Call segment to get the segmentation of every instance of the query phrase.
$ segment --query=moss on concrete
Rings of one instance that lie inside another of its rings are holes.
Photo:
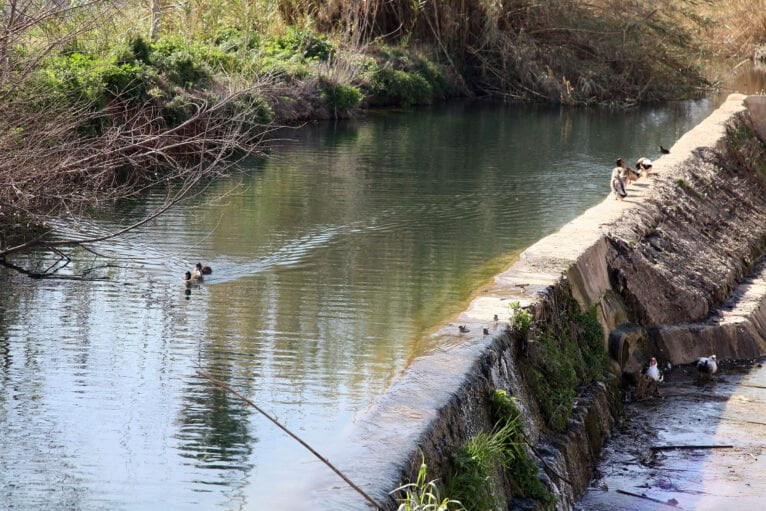
[[[582,312],[575,301],[569,298],[556,318],[546,321],[538,321],[530,332],[526,345],[527,356],[522,359],[522,372],[548,426],[557,431],[563,431],[568,423],[579,386],[593,382],[602,378],[607,366],[606,352],[603,343],[604,335],[603,330],[597,319],[595,307],[586,313]]]

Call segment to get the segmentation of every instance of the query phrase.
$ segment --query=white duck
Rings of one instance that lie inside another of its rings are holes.
[[[653,356],[648,363],[650,364],[642,369],[636,390],[637,395],[641,400],[649,395],[660,396],[659,389],[659,384],[665,379],[662,373],[658,368],[656,359]]]
[[[645,376],[652,381],[656,383],[660,383],[664,381],[664,376],[661,372],[658,367],[656,358],[652,357],[650,360],[649,365],[644,371]]]
[[[718,368],[716,355],[712,355],[709,357],[701,357],[698,359],[696,364],[698,372],[698,376],[701,378],[710,378],[717,372]]]
[[[649,172],[652,167],[652,161],[645,157],[641,157],[636,162],[635,166],[640,175],[643,170],[648,177]]]

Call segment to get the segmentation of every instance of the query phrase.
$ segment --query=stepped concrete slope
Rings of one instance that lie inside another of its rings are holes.
[[[517,336],[509,328],[509,304],[515,300],[532,311],[537,322],[546,322],[570,296],[586,311],[595,307],[615,373],[636,372],[647,356],[657,356],[662,362],[684,363],[716,351],[721,357],[751,357],[765,352],[766,319],[764,305],[766,264],[756,265],[766,249],[766,186],[758,170],[766,166],[761,139],[766,131],[766,97],[731,96],[717,111],[683,137],[655,163],[650,175],[629,186],[627,200],[616,201],[611,196],[553,234],[530,246],[511,267],[483,289],[462,314],[433,334],[436,349],[415,359],[402,377],[348,430],[346,446],[330,454],[354,480],[387,507],[396,507],[388,492],[414,477],[423,454],[429,466],[429,478],[445,478],[449,470],[449,459],[455,448],[478,432],[492,429],[488,394],[500,388],[519,398],[526,434],[546,462],[540,464],[542,478],[557,497],[556,509],[570,509],[587,485],[604,441],[621,412],[621,395],[617,377],[581,389],[566,431],[554,432],[543,421],[536,397],[522,375]],[[310,492],[329,509],[367,509],[367,502],[330,475],[326,480],[309,482]],[[500,495],[511,507],[535,505],[514,499],[512,485],[501,476]],[[466,325],[470,332],[460,333],[458,325]],[[604,168],[605,181],[611,169]]]

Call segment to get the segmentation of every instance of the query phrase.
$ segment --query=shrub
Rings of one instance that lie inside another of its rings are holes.
[[[186,87],[192,87],[209,78],[209,74],[206,68],[200,64],[200,59],[196,58],[187,43],[178,38],[161,39],[153,44],[150,58],[151,64],[155,66],[173,83]]]
[[[294,59],[284,60],[273,57],[263,57],[260,61],[257,66],[260,72],[270,74],[283,80],[289,83],[295,81],[303,80],[309,76],[310,72],[307,66],[299,59]]]
[[[533,317],[529,312],[522,308],[518,301],[510,302],[510,306],[512,313],[512,327],[523,335],[526,335],[532,325]]]
[[[506,424],[495,429],[492,433],[480,432],[463,445],[457,452],[452,460],[453,467],[447,485],[447,493],[458,499],[468,511],[483,511],[496,508],[498,504],[494,486],[494,476],[499,469],[509,467],[515,455],[512,445],[512,440],[514,425]]]
[[[377,103],[406,106],[424,104],[428,104],[432,101],[433,89],[426,79],[416,73],[393,69],[389,67],[376,66],[371,74],[367,88],[370,95],[375,97]]]
[[[43,80],[53,95],[61,95],[74,100],[84,100],[93,104],[95,108],[103,108],[111,97],[122,96],[123,100],[128,99],[141,100],[145,98],[149,83],[142,67],[135,63],[120,63],[114,56],[96,57],[76,52],[68,55],[63,55],[51,58],[42,71]]]
[[[571,414],[577,387],[603,377],[607,360],[603,342],[603,331],[596,317],[595,307],[588,314],[581,313],[577,304],[572,301],[556,323],[548,323],[538,335],[535,344],[539,354],[522,367],[522,371],[549,426],[558,432],[565,429]]]
[[[320,36],[309,30],[301,30],[294,27],[288,27],[285,34],[268,41],[263,44],[263,48],[266,55],[275,56],[284,59],[289,59],[292,55],[297,55],[306,60],[327,61],[334,56],[335,52],[334,45],[324,37]]]
[[[331,82],[327,80],[322,80],[320,84],[320,94],[323,101],[330,107],[337,111],[346,111],[357,106],[361,102],[362,95],[358,88],[349,85]]]

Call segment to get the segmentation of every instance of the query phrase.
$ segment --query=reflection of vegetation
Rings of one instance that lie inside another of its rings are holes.
[[[228,466],[247,467],[249,457],[256,439],[252,438],[248,429],[249,412],[238,398],[230,396],[223,390],[205,382],[197,384],[186,398],[187,403],[181,411],[182,432],[179,436],[183,442],[180,447],[183,456],[196,460],[199,467],[220,469],[222,461]]]

